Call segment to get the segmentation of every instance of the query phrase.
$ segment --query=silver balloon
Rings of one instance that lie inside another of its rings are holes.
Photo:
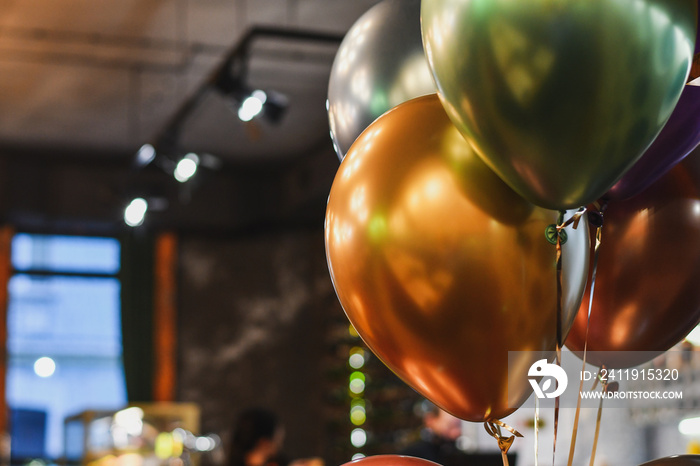
[[[436,88],[423,50],[420,22],[420,0],[384,0],[373,7],[357,20],[343,40],[335,57],[330,76],[328,95],[328,111],[331,136],[336,153],[341,161],[355,140],[376,118],[399,104],[416,97],[436,93]]]

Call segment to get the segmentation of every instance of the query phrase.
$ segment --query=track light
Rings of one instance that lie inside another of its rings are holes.
[[[261,113],[264,105],[267,100],[267,94],[261,90],[256,90],[251,93],[252,94],[243,100],[238,110],[238,116],[241,121],[248,122]]]
[[[131,202],[125,209],[124,214],[124,220],[127,225],[132,227],[136,227],[140,225],[144,222],[145,215],[148,209],[148,204],[146,200],[142,198],[134,198]]]
[[[174,176],[176,180],[182,183],[186,182],[196,174],[200,161],[198,156],[193,153],[189,153],[183,157],[177,164],[174,171]]]
[[[154,146],[148,143],[141,146],[136,155],[136,165],[140,167],[144,167],[150,163],[154,160],[156,156],[156,152]]]
[[[263,109],[262,116],[270,122],[275,124],[279,123],[286,112],[288,105],[288,98],[283,94],[269,89],[266,93],[267,97]]]
[[[248,122],[259,115],[265,118],[272,123],[278,123],[281,119],[285,112],[288,104],[288,99],[282,94],[271,90],[265,91],[258,89],[236,99],[235,94],[230,94],[229,98],[241,101],[237,111],[238,116],[241,121]]]
[[[247,122],[259,116],[264,118],[273,123],[279,123],[287,109],[288,103],[287,97],[280,93],[273,90],[252,89],[245,84],[241,78],[236,78],[225,73],[215,82],[215,87],[220,93],[224,95],[230,108],[238,117],[242,121]]]

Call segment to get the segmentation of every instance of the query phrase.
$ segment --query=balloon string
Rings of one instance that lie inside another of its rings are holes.
[[[562,247],[561,232],[564,227],[564,211],[561,211],[557,223],[556,254],[556,279],[557,301],[556,328],[556,351],[555,364],[561,367],[561,349],[563,337],[562,334],[562,316],[563,312],[562,297],[562,280],[561,276],[562,272]],[[558,427],[559,407],[559,397],[556,396],[554,410],[554,427],[553,440],[552,465],[554,466],[555,460]]]
[[[502,456],[503,466],[509,466],[509,461],[506,452],[502,450],[501,452]]]
[[[596,425],[593,443],[591,456],[589,466],[594,466],[595,459],[600,429],[601,423],[602,414],[603,406],[603,402],[605,398],[605,394],[608,390],[608,385],[607,376],[600,379],[603,395],[600,400],[597,414]],[[604,366],[601,367],[601,372],[608,372],[602,370],[606,367]]]
[[[559,411],[559,405],[560,397],[555,397],[554,418],[554,425],[553,446],[552,465],[554,466],[555,462],[555,457],[557,438],[558,431]],[[556,365],[560,365],[559,361]]]
[[[534,429],[534,466],[538,466],[538,451],[539,429],[539,397],[535,396],[535,406]]]
[[[599,248],[601,243],[603,222],[602,224],[602,211],[599,211],[600,216],[600,220],[597,225],[596,230],[593,265],[591,277],[591,286],[589,295],[588,310],[582,360],[582,367],[581,374],[585,371],[587,352],[587,345],[589,332],[590,320],[596,280],[599,252]],[[581,403],[583,387],[583,377],[580,377],[580,383],[574,422],[568,462],[566,466],[572,466],[574,456],[578,430]]]
[[[499,449],[500,449],[502,454],[503,466],[509,466],[509,462],[507,457],[507,453],[513,443],[515,437],[524,437],[517,430],[510,426],[499,420],[489,420],[484,423],[484,427],[487,433],[497,440]],[[502,435],[501,426],[513,434],[512,436],[506,437]]]

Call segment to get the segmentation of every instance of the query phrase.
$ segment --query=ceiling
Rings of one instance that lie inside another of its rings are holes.
[[[272,89],[287,95],[289,107],[279,126],[261,120],[243,124],[230,110],[221,94],[206,90],[186,118],[177,139],[179,150],[207,152],[231,162],[284,160],[330,143],[325,102],[330,70],[340,39],[358,17],[378,1],[374,0],[0,0],[0,146],[47,154],[72,153],[98,158],[123,157],[134,155],[141,145],[159,139],[171,117],[196,94],[208,77],[251,28],[259,25],[322,33],[339,39],[325,42],[267,37],[254,41],[249,49],[247,81],[251,86]]]
[[[111,229],[124,228],[123,209],[136,195],[163,200],[149,223],[155,227],[238,231],[275,223],[302,220],[317,226],[322,225],[326,199],[338,162],[332,148],[325,105],[330,72],[340,40],[358,18],[380,0],[0,0],[0,221],[29,228],[66,230],[66,222],[103,222]],[[318,41],[261,34],[247,46],[246,79],[248,86],[276,90],[288,98],[288,110],[278,125],[262,119],[241,123],[221,94],[204,85],[256,26],[325,37]],[[189,152],[213,154],[225,169],[206,172],[182,186],[156,162],[134,173],[133,164],[137,151],[143,144],[159,144],[175,117],[183,114],[172,150],[177,157]]]

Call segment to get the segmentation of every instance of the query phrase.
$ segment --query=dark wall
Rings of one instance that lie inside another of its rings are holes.
[[[333,322],[344,317],[335,296],[326,266],[322,230],[296,230],[233,238],[181,238],[180,336],[179,400],[197,402],[202,408],[202,430],[218,433],[226,442],[233,419],[240,410],[253,406],[267,407],[278,413],[286,427],[285,451],[292,457],[327,456],[326,421],[328,417],[326,367],[324,360],[328,352],[328,331]]]
[[[0,151],[0,220],[23,230],[69,234],[108,234],[124,238],[126,230],[138,237],[153,238],[160,230],[175,231],[179,238],[178,313],[178,400],[200,404],[202,432],[220,434],[226,446],[235,415],[249,406],[265,406],[277,412],[287,429],[285,452],[292,458],[321,456],[328,466],[343,464],[358,450],[350,445],[350,408],[348,355],[351,348],[362,344],[358,337],[349,337],[348,323],[333,290],[326,263],[323,236],[325,204],[338,163],[335,154],[320,146],[318,151],[276,167],[227,167],[198,174],[194,184],[185,188],[154,166],[136,172],[123,160],[82,159]],[[367,368],[367,430],[373,433],[364,454],[395,453],[396,431],[414,423],[410,410],[412,391],[402,384],[375,358]],[[167,198],[168,209],[148,215],[146,223],[134,232],[123,224],[121,216],[129,197],[147,192]]]

